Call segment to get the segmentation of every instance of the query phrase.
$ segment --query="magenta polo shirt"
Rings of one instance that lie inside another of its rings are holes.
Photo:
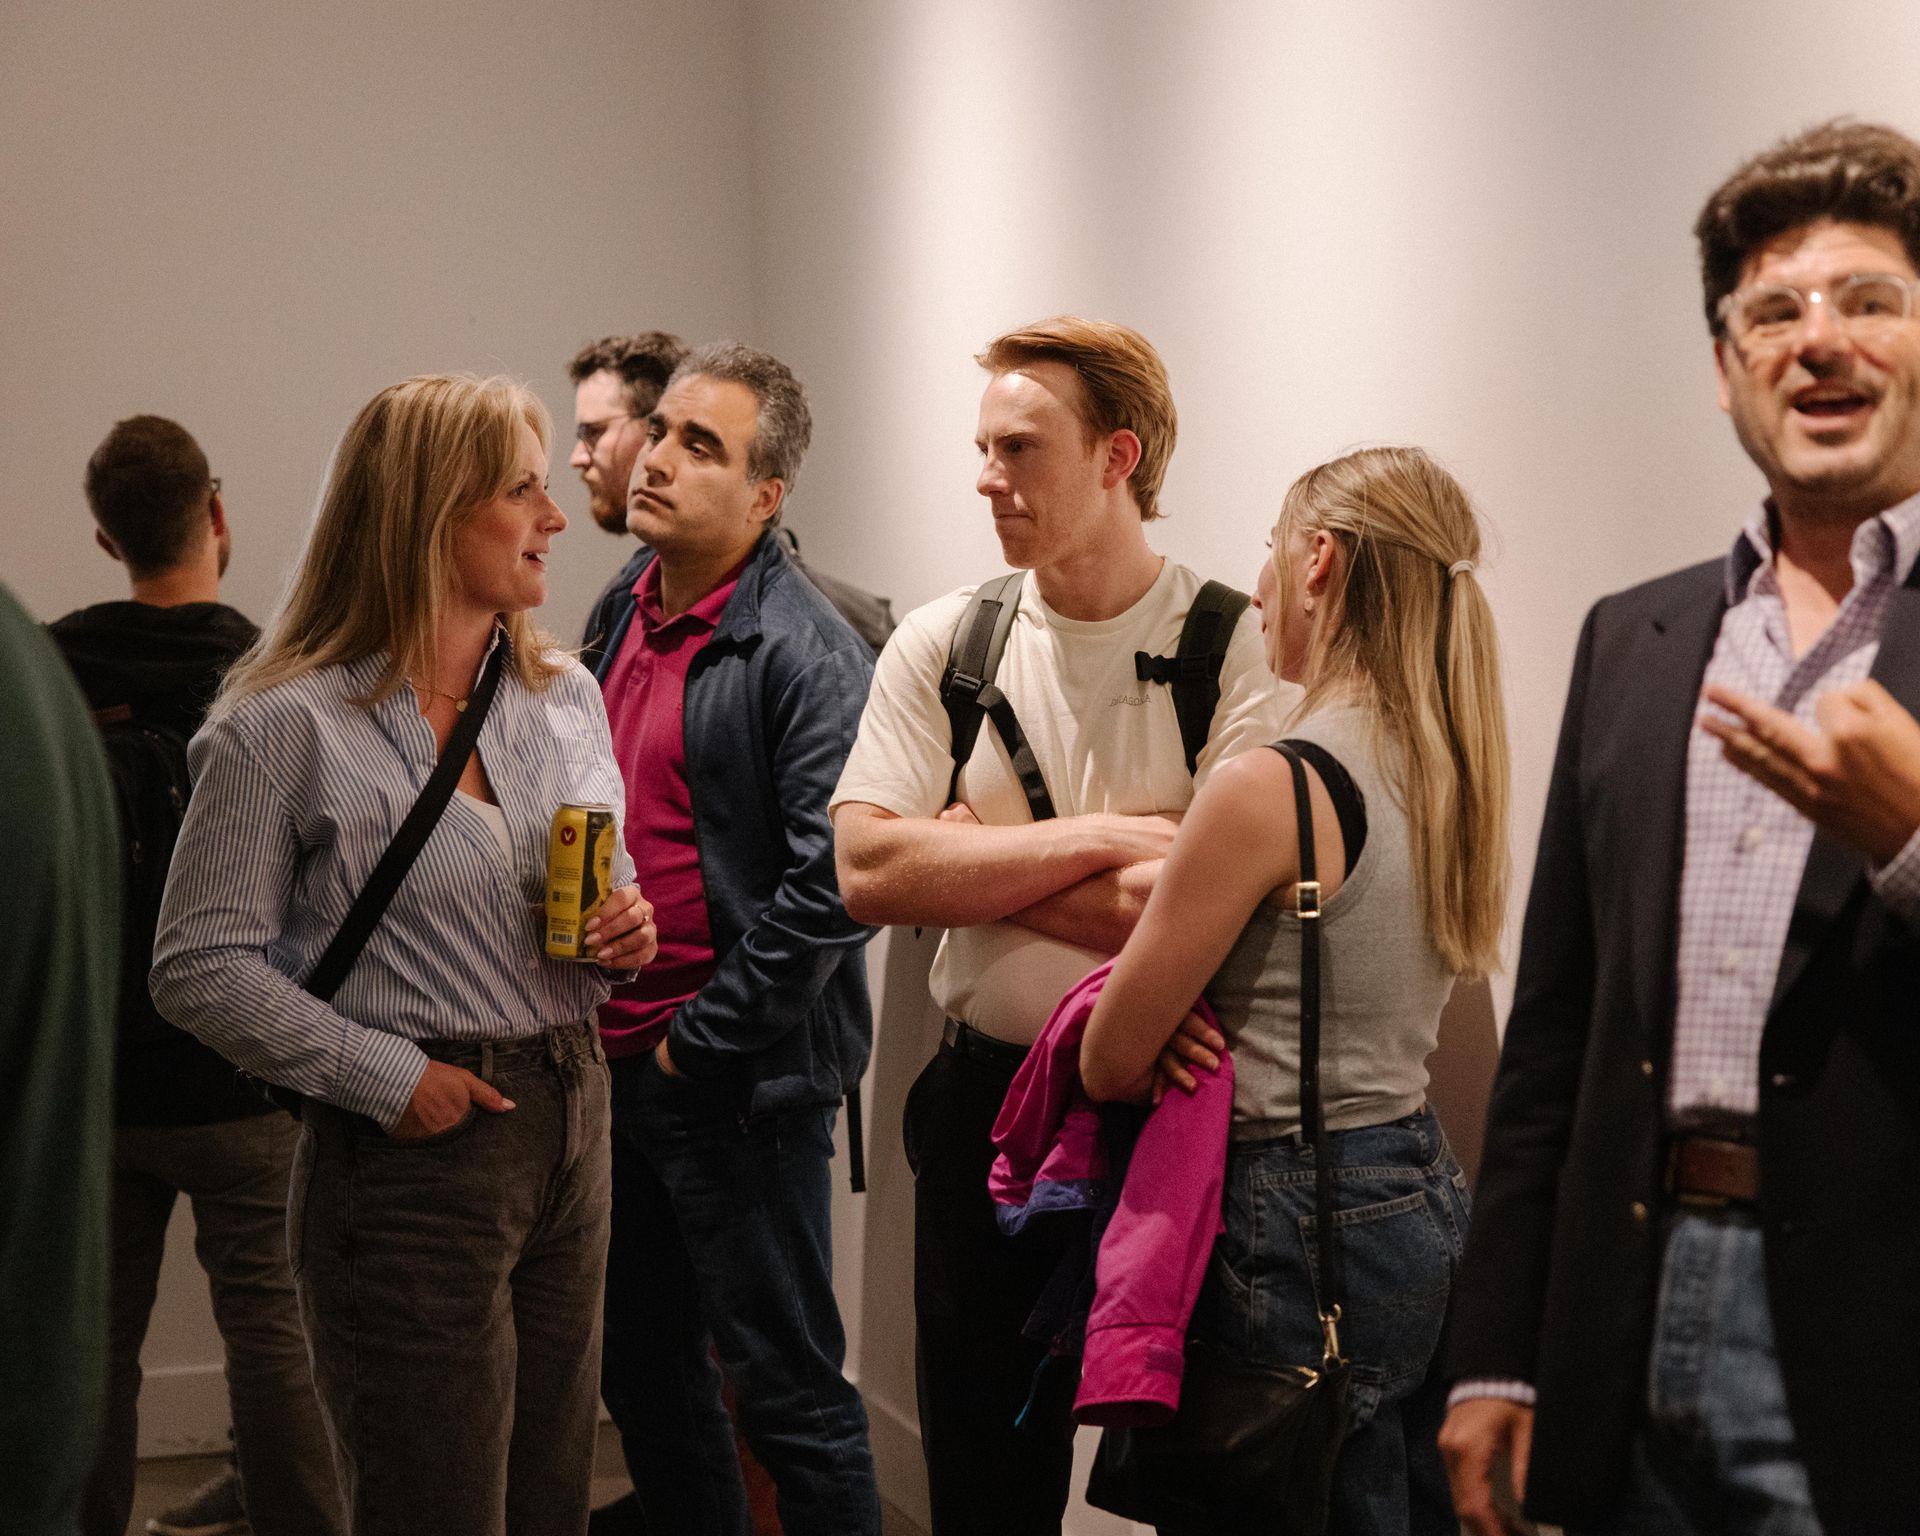
[[[685,683],[692,660],[708,642],[744,566],[735,568],[715,590],[672,620],[661,619],[660,563],[650,562],[634,585],[635,612],[602,687],[614,749],[626,788],[625,838],[643,895],[653,906],[659,941],[658,956],[633,982],[617,987],[597,1015],[607,1056],[620,1057],[651,1050],[665,1033],[677,1009],[711,978],[715,964],[685,768],[683,709]]]

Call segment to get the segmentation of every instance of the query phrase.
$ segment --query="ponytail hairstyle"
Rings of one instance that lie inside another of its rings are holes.
[[[1478,521],[1462,486],[1422,450],[1409,446],[1359,450],[1307,471],[1287,491],[1273,541],[1276,585],[1282,604],[1289,602],[1288,536],[1323,531],[1333,536],[1341,554],[1310,641],[1305,691],[1296,719],[1337,693],[1352,695],[1372,716],[1381,754],[1408,820],[1415,873],[1430,936],[1443,961],[1458,975],[1477,978],[1498,969],[1509,882],[1509,756],[1497,640],[1491,611],[1475,571],[1482,547]]]
[[[545,450],[552,438],[551,416],[531,390],[505,377],[428,374],[383,389],[356,416],[335,451],[314,524],[291,580],[262,637],[228,674],[213,712],[222,714],[240,700],[319,669],[385,653],[383,672],[360,703],[374,704],[396,692],[410,675],[430,671],[440,615],[452,582],[454,534],[479,508],[508,489],[518,466],[522,428],[531,428]],[[542,691],[565,668],[551,638],[537,631],[526,612],[501,615],[511,649],[509,668],[529,690]]]

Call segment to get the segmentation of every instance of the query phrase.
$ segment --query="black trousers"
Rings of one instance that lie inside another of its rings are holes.
[[[915,1178],[915,1284],[918,1398],[934,1536],[1058,1536],[1068,1497],[1073,1455],[1072,1398],[1077,1387],[1078,1361],[1056,1361],[1024,1422],[1017,1424],[1047,1347],[1024,1338],[1022,1328],[1061,1255],[1063,1243],[1044,1222],[1012,1239],[1000,1234],[986,1184],[994,1153],[989,1134],[1016,1069],[1010,1064],[980,1061],[944,1044],[909,1092],[905,1114],[906,1150]]]

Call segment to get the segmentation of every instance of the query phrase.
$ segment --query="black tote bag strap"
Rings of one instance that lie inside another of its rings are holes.
[[[1310,788],[1302,756],[1285,741],[1273,748],[1287,760],[1294,784],[1299,847],[1299,879],[1295,890],[1301,937],[1299,1090],[1303,1141],[1313,1152],[1316,1206],[1316,1247],[1321,1286],[1321,1315],[1328,1358],[1338,1358],[1336,1325],[1344,1303],[1344,1282],[1333,1194],[1332,1148],[1326,1137],[1320,1075],[1321,1033],[1321,890],[1317,875]]]
[[[495,645],[466,707],[460,714],[432,772],[401,825],[380,858],[336,934],[304,983],[305,990],[323,1001],[330,1000],[345,979],[445,809],[470,758],[498,684],[508,646],[503,636]]]

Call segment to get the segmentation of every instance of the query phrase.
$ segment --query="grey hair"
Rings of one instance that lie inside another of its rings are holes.
[[[758,401],[755,435],[747,453],[747,473],[751,480],[780,479],[790,497],[811,438],[811,418],[804,387],[786,365],[771,355],[730,340],[697,346],[678,363],[668,387],[688,377],[704,377],[738,383],[750,390]]]

